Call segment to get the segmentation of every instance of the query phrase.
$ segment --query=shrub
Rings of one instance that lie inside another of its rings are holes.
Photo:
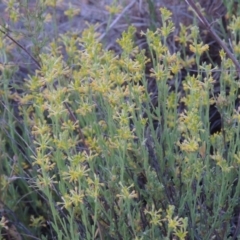
[[[49,48],[36,55],[36,61],[41,63],[37,70],[26,79],[20,89],[16,89],[14,84],[8,82],[15,70],[7,67],[2,68],[1,83],[1,167],[1,212],[1,221],[2,235],[7,234],[14,238],[13,231],[20,240],[20,234],[26,239],[34,236],[43,239],[226,239],[237,234],[236,220],[239,210],[239,123],[239,109],[235,109],[235,102],[238,97],[238,84],[233,63],[220,51],[221,68],[200,61],[202,55],[208,51],[208,45],[198,40],[198,30],[196,26],[190,26],[188,30],[182,27],[182,33],[191,41],[190,50],[194,55],[190,62],[182,52],[171,53],[167,47],[167,38],[175,30],[169,10],[161,9],[163,26],[155,30],[149,30],[141,33],[146,37],[149,48],[150,58],[135,45],[134,38],[136,29],[131,25],[118,41],[123,53],[118,55],[103,48],[93,26],[83,31],[81,38],[67,32],[49,44]],[[211,134],[209,112],[213,104],[221,117],[221,130]],[[153,63],[149,77],[155,78],[157,95],[148,92],[148,80],[144,70],[149,62]],[[193,65],[197,65],[197,71],[194,75],[188,70],[180,92],[178,74]],[[212,75],[216,70],[222,73],[219,79],[219,94],[214,94],[215,80]],[[2,36],[2,55],[10,57]],[[230,26],[233,32],[237,31],[237,17]],[[169,91],[169,81],[175,87]]]

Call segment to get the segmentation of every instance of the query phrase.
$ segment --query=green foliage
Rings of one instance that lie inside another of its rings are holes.
[[[189,61],[178,53],[170,53],[166,45],[167,38],[174,30],[170,12],[162,8],[163,24],[162,28],[142,33],[146,38],[150,53],[150,59],[134,43],[135,28],[131,26],[118,41],[123,51],[118,57],[111,51],[106,51],[98,41],[93,27],[89,27],[79,37],[67,32],[49,44],[48,49],[43,50],[36,40],[44,19],[38,18],[38,29],[33,30],[35,34],[33,52],[41,67],[28,77],[17,91],[8,81],[17,70],[10,66],[3,66],[1,70],[0,93],[1,104],[0,147],[1,199],[0,208],[7,217],[1,215],[0,227],[3,235],[8,229],[7,222],[11,222],[23,237],[32,235],[40,239],[167,239],[212,239],[216,236],[226,240],[232,229],[231,221],[239,204],[240,184],[238,180],[240,172],[239,135],[239,111],[235,109],[235,101],[238,97],[239,83],[233,80],[235,76],[234,65],[221,51],[220,95],[214,95],[213,65],[200,64],[200,57],[208,50],[208,46],[199,41],[196,27],[192,27],[189,33],[183,26],[180,32],[179,43],[184,50],[186,43],[181,35],[187,37],[191,43],[190,50],[196,56]],[[222,130],[210,136],[209,110],[214,103],[223,120]],[[144,69],[149,62],[153,64],[150,76],[155,79],[158,93],[156,106],[152,104],[151,94],[147,90],[147,81]],[[196,64],[198,71],[194,76],[189,73],[183,81],[182,95],[178,91],[178,74],[180,69]],[[11,58],[10,51],[2,34],[0,41],[1,59],[5,57],[7,63]],[[18,5],[9,0],[8,11],[12,11],[11,19],[16,22],[20,16],[12,9]],[[238,19],[234,18],[229,30],[238,32]],[[175,91],[169,92],[169,81],[175,82]],[[44,11],[44,1],[40,1],[40,16]],[[70,18],[75,14],[71,8],[67,13]],[[54,7],[58,1],[49,1],[48,5]],[[8,207],[17,218],[10,218]],[[184,111],[179,110],[180,103],[185,105]],[[233,45],[237,53],[238,45],[234,40]],[[206,72],[205,78],[200,72]],[[232,89],[226,94],[226,88]],[[157,120],[158,126],[153,125]]]

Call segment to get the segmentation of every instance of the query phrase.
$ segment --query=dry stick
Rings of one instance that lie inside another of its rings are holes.
[[[117,18],[113,21],[105,33],[102,34],[98,39],[99,42],[106,36],[108,31],[112,28],[114,27],[114,26],[127,11],[135,4],[136,0],[131,1],[133,2],[129,2],[131,3],[127,5],[121,13],[122,14],[119,14]]]
[[[37,65],[38,69],[41,69],[41,66],[39,62],[33,57],[29,51],[14,39],[6,32],[1,29],[0,28],[0,32],[1,32],[6,35],[7,39],[8,38],[23,50],[34,62]],[[64,101],[64,105],[68,112],[70,116],[70,119],[73,123],[77,123],[78,121],[76,117],[72,111],[69,105],[65,102]],[[87,144],[86,143],[85,138],[82,131],[80,126],[78,127],[78,131],[80,138],[81,139],[82,139],[83,144],[86,148],[86,151],[89,155],[89,148]],[[54,86],[55,90],[57,90],[57,88],[58,87]]]
[[[8,38],[18,46],[24,51],[27,53],[27,54],[34,62],[38,67],[39,68],[41,68],[41,66],[37,60],[28,52],[26,48],[25,48],[19,43],[15,40],[6,32],[1,29],[0,28],[0,33],[1,31],[4,35],[8,36],[6,37]]]
[[[240,65],[238,61],[234,55],[228,48],[215,32],[212,28],[208,21],[207,20],[203,15],[196,5],[193,0],[185,0],[185,1],[189,6],[193,8],[197,15],[197,16],[201,22],[202,22],[205,27],[210,33],[212,36],[222,48],[226,53],[228,57],[232,60],[235,66],[239,77],[240,77]]]

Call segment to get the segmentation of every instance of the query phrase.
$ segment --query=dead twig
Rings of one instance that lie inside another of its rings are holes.
[[[5,31],[0,28],[0,32],[1,32],[8,38],[13,42],[25,52],[26,52],[28,56],[32,59],[39,69],[40,67],[41,69],[41,66],[39,62],[32,56],[30,52],[27,52],[29,51],[25,48],[13,38]]]
[[[212,36],[216,41],[222,48],[226,53],[228,57],[232,60],[235,66],[239,77],[240,77],[240,65],[238,61],[234,55],[225,44],[219,37],[212,28],[210,24],[206,18],[203,15],[196,5],[193,0],[185,0],[185,1],[195,12],[198,18],[207,30],[209,31]]]
[[[130,2],[131,3],[127,5],[124,9],[110,25],[106,32],[101,35],[98,39],[99,42],[107,35],[108,31],[114,27],[114,26],[122,17],[129,9],[131,9],[134,4],[135,4],[136,0],[134,0]]]

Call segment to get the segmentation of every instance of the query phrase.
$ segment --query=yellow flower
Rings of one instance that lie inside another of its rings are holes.
[[[212,159],[216,161],[217,165],[221,168],[222,172],[226,172],[229,173],[233,168],[233,166],[229,166],[228,163],[218,151],[216,154],[212,155],[211,156]]]
[[[49,188],[54,188],[54,184],[55,184],[58,182],[53,180],[56,178],[55,173],[52,177],[48,176],[45,176],[43,177],[39,175],[38,176],[36,183],[37,187],[41,190],[46,187]]]
[[[162,209],[160,209],[156,211],[154,205],[152,205],[152,209],[150,211],[146,210],[144,212],[145,214],[149,214],[151,217],[150,224],[152,224],[154,226],[160,226],[163,224],[161,223],[164,219],[162,217]]]
[[[63,177],[64,179],[69,181],[70,182],[75,182],[75,183],[82,179],[84,177],[88,176],[88,173],[89,169],[87,169],[87,166],[82,166],[79,164],[78,166],[74,166],[72,167],[68,166],[68,170],[67,172],[63,172]]]
[[[33,215],[31,215],[30,218],[31,224],[29,224],[29,226],[36,227],[46,227],[46,218],[45,220],[43,216],[36,217]]]
[[[85,195],[83,191],[79,190],[76,186],[74,190],[70,190],[70,194],[65,194],[65,195],[61,197],[63,201],[64,202],[59,202],[56,204],[60,205],[64,205],[63,206],[62,208],[66,208],[67,209],[73,206],[78,206],[83,203],[83,199]]]
[[[190,45],[190,52],[191,50],[194,54],[195,53],[200,56],[203,53],[209,50],[209,46],[207,44],[203,45],[203,43],[199,43],[201,44]]]
[[[112,4],[114,5],[109,6],[108,4],[105,8],[109,13],[113,15],[117,14],[121,12],[122,8],[120,5]]]
[[[129,187],[123,186],[121,182],[119,183],[121,187],[121,194],[119,194],[115,195],[119,198],[126,199],[124,200],[129,199],[127,200],[131,199],[139,197],[138,196],[138,194],[134,191],[136,190],[134,190],[130,192],[128,191],[135,185],[131,184]]]
[[[181,144],[179,141],[178,145],[179,145],[181,150],[189,153],[191,152],[195,152],[199,149],[199,145],[196,139],[195,138],[189,139],[191,138],[189,138],[185,139]]]
[[[101,183],[99,178],[95,173],[94,176],[94,180],[90,179],[92,178],[87,178],[87,182],[89,186],[90,187],[86,190],[86,194],[91,197],[95,199],[96,200],[98,198],[100,190],[101,187],[104,186],[104,183]]]
[[[70,18],[70,19],[79,14],[80,13],[80,9],[78,9],[74,8],[70,3],[69,9],[64,12],[64,14]]]

